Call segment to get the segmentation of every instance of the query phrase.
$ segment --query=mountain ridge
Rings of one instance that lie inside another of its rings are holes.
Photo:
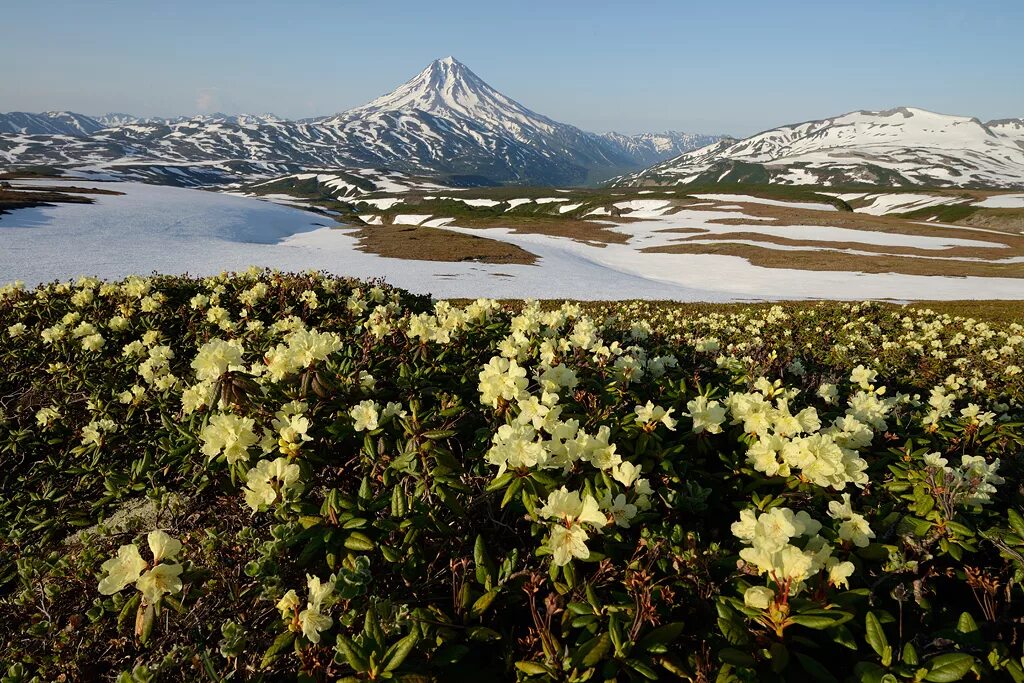
[[[725,138],[636,172],[611,180],[611,185],[675,185],[748,182],[831,185],[858,184],[906,186],[965,187],[1024,187],[1024,119],[1002,119],[984,123],[979,118],[944,114],[907,106],[883,110],[859,110],[833,117],[780,126],[739,140]]]
[[[144,119],[125,114],[109,114],[90,120],[97,126],[46,128],[46,119],[29,121],[44,128],[43,134],[9,124],[0,137],[0,159],[8,164],[76,166],[106,172],[131,171],[137,179],[204,184],[221,175],[215,184],[227,183],[244,168],[246,181],[312,168],[383,168],[409,173],[477,177],[503,184],[575,185],[606,179],[627,170],[635,170],[710,140],[714,136],[650,134],[628,137],[594,134],[538,114],[494,89],[452,56],[434,61],[406,83],[362,106],[329,116],[293,121],[269,115],[203,115],[170,119]],[[200,176],[192,169],[202,166]]]

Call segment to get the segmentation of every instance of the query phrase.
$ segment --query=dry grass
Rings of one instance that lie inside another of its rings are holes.
[[[64,194],[66,193],[79,194],[123,195],[123,192],[107,189],[103,189],[95,187],[86,187],[72,186],[20,185],[15,187],[0,190],[0,192],[29,193],[49,193]]]
[[[78,203],[85,204],[92,203],[94,199],[80,195],[87,194],[96,194],[119,195],[124,193],[108,190],[70,186],[66,187],[46,186],[20,186],[0,188],[0,215],[11,210],[44,206],[55,203]]]
[[[866,231],[922,236],[951,236],[951,228],[918,220],[911,220],[897,216],[878,216],[853,212],[836,212],[796,209],[758,204],[734,202],[743,206],[743,214],[757,218],[772,218],[773,222],[764,221],[765,225],[778,226],[813,226],[832,227]],[[971,239],[995,241],[1001,240],[1002,236],[965,227]],[[739,216],[733,217],[723,214],[723,218],[713,220],[714,223],[726,225],[749,225],[751,221]],[[1000,226],[994,221],[995,225],[983,227],[1008,233],[1012,235],[1016,232]]]
[[[385,257],[413,260],[460,262],[470,261],[495,264],[534,264],[537,257],[517,246],[490,239],[430,227],[399,225],[365,226],[351,234],[359,240],[359,250]]]
[[[800,270],[875,273],[896,273],[914,275],[1000,277],[1024,278],[1024,263],[998,263],[910,257],[891,255],[866,256],[830,250],[829,246],[844,247],[842,243],[834,244],[825,242],[813,243],[818,249],[810,251],[803,251],[776,249],[726,242],[719,244],[688,244],[684,242],[677,244],[643,250],[647,252],[682,254],[706,254],[734,256],[746,259],[755,266],[770,268],[782,268]],[[1019,256],[1020,253],[1006,253],[1005,256]],[[858,249],[861,245],[844,245]]]
[[[883,255],[908,255],[927,258],[945,257],[943,258],[997,260],[1015,256],[1024,256],[1024,239],[992,241],[992,246],[981,247],[953,246],[940,249],[909,246],[889,245],[850,241],[829,241],[791,238],[754,232],[733,232],[725,234],[699,234],[677,241],[681,244],[703,240],[728,242],[751,241],[788,247],[840,250],[856,250]]]
[[[505,228],[520,234],[537,234],[570,239],[591,246],[602,247],[608,244],[624,244],[630,239],[628,235],[611,229],[611,225],[567,217],[561,218],[554,216],[522,216],[506,215],[494,218],[459,218],[457,223],[459,227],[470,228]],[[615,222],[622,223],[630,222],[629,218],[617,218]]]

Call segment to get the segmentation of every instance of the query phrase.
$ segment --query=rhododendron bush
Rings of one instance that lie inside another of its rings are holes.
[[[93,280],[0,289],[0,647],[3,681],[91,680],[618,680],[1024,680],[1024,496],[1020,481],[1024,433],[1024,328],[882,304],[817,304],[698,310],[660,304],[600,305],[433,301],[375,283],[253,270],[214,278],[134,277],[118,283]]]

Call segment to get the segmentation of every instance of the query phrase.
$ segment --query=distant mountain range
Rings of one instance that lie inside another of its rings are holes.
[[[906,107],[883,111],[857,111],[832,118],[780,127],[741,140],[725,139],[612,181],[621,186],[682,185],[753,182],[786,184],[963,187],[1024,187],[1024,119],[1005,119],[983,123],[975,118],[939,114],[920,109]]]
[[[1024,118],[982,122],[975,118],[945,115],[907,107],[883,111],[857,111],[832,118],[779,127],[741,140],[719,136],[672,132],[632,135],[591,133],[538,114],[492,88],[462,63],[450,57],[434,61],[408,82],[365,105],[328,117],[289,121],[271,114],[237,115],[216,114],[170,118],[140,118],[118,112],[92,118],[71,112],[0,114],[0,167],[50,166],[149,182],[196,186],[240,185],[316,172],[360,176],[388,171],[460,186],[507,184],[572,186],[611,180],[614,185],[694,185],[732,183],[1024,188]]]
[[[381,168],[451,179],[464,184],[499,184],[575,185],[602,180],[629,170],[636,170],[717,140],[718,136],[672,132],[640,135],[594,134],[535,113],[489,86],[466,66],[451,57],[434,61],[409,82],[365,105],[333,116],[291,122],[272,115],[209,115],[168,119],[143,119],[120,113],[91,118],[68,112],[0,114],[0,161],[8,165],[52,165],[84,168],[160,182],[183,184],[218,184],[263,178],[315,168]]]

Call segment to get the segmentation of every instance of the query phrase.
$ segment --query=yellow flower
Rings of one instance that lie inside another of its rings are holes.
[[[354,429],[357,431],[372,431],[377,429],[379,419],[378,406],[375,401],[369,400],[364,400],[352,408],[349,412],[354,421]]]
[[[180,578],[182,571],[182,565],[176,564],[159,564],[142,574],[136,581],[136,587],[143,595],[144,600],[147,605],[155,604],[164,594],[174,594],[180,592],[182,588],[182,582]]]
[[[142,558],[136,545],[130,544],[120,546],[116,556],[104,562],[100,568],[108,574],[99,583],[99,592],[104,595],[111,595],[120,591],[137,580],[147,565],[146,561]]]
[[[163,531],[159,530],[148,533],[147,540],[154,557],[153,562],[158,563],[165,559],[170,560],[174,560],[182,548],[182,544],[177,540],[173,538]]]
[[[775,598],[775,592],[767,587],[761,586],[753,586],[746,589],[743,595],[745,605],[757,609],[767,609],[771,603]]]
[[[585,523],[590,524],[596,528],[601,528],[607,524],[607,516],[601,512],[599,504],[591,495],[587,494],[581,498],[579,492],[574,491],[570,492],[564,485],[561,489],[553,491],[549,494],[546,504],[539,512],[542,517],[556,519],[570,526],[576,523]]]
[[[196,372],[196,379],[201,380],[215,380],[221,377],[225,372],[243,370],[243,346],[236,340],[226,341],[214,338],[205,343],[199,350],[191,365]]]
[[[319,608],[311,606],[299,613],[299,619],[303,635],[311,642],[315,644],[319,644],[321,637],[320,632],[329,629],[333,624],[333,619],[329,616],[322,614]]]
[[[295,609],[302,603],[294,589],[291,589],[277,602],[276,607],[281,613],[283,619],[290,622],[293,618]]]
[[[565,565],[574,558],[585,559],[590,556],[586,543],[589,537],[583,525],[588,524],[597,529],[604,527],[608,523],[607,516],[601,510],[597,501],[588,493],[581,498],[579,492],[567,490],[563,487],[550,493],[546,503],[539,513],[541,517],[557,520],[558,524],[552,527],[549,543],[553,556],[553,560],[556,565]]]
[[[287,496],[288,492],[297,488],[300,474],[300,469],[298,465],[290,462],[287,458],[281,457],[273,461],[262,460],[246,474],[246,486],[244,490],[244,495],[246,503],[253,511],[257,511],[266,505],[272,505]]]
[[[222,454],[226,457],[227,461],[232,464],[248,458],[248,448],[258,443],[259,439],[253,430],[255,424],[253,419],[242,417],[229,413],[219,413],[212,416],[209,422],[199,435],[203,443],[202,452],[212,459]]]
[[[664,424],[667,429],[674,432],[677,422],[671,416],[674,408],[665,409],[660,406],[656,406],[651,400],[644,406],[637,405],[635,408],[636,418],[636,424],[646,425],[652,427],[658,423]]]
[[[830,558],[827,567],[829,578],[829,583],[837,587],[849,588],[848,579],[852,574],[855,568],[852,562],[847,561],[841,562],[834,558]]]
[[[692,432],[699,433],[706,432],[713,434],[722,433],[721,423],[725,422],[726,410],[717,400],[709,402],[705,396],[699,396],[687,403],[688,414],[693,420]]]
[[[585,560],[591,555],[586,543],[589,537],[586,531],[580,525],[569,528],[562,526],[555,526],[552,530],[549,542],[552,552],[554,563],[559,566],[567,564],[574,558]]]

